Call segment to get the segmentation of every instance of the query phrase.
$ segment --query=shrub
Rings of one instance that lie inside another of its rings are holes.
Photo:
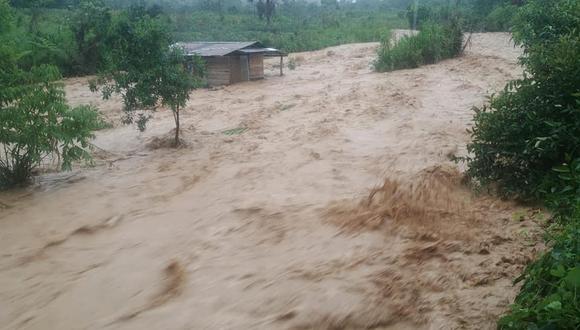
[[[0,16],[4,20],[0,26],[0,189],[23,183],[29,179],[33,171],[45,158],[56,155],[62,163],[62,168],[69,169],[74,161],[80,159],[89,159],[89,155],[86,151],[88,141],[92,136],[91,131],[98,128],[100,124],[96,111],[88,107],[70,108],[66,103],[63,85],[55,82],[61,77],[55,66],[37,66],[25,71],[18,65],[19,55],[15,50],[18,41],[12,33],[13,29],[12,13],[5,0],[0,0]]]
[[[61,84],[53,82],[58,73],[57,69],[53,67],[38,67],[29,72],[11,72],[13,80],[5,85],[6,72],[2,72],[2,86],[0,94],[0,144],[2,151],[0,158],[0,188],[5,188],[25,183],[31,176],[35,167],[48,157],[53,156],[58,157],[63,169],[70,169],[73,161],[83,159],[89,160],[90,156],[86,150],[89,139],[93,137],[91,132],[99,127],[98,113],[91,108],[85,106],[70,108],[66,103],[64,91]]]
[[[375,69],[380,72],[411,68],[415,68],[425,64],[432,64],[444,59],[451,58],[457,56],[461,53],[463,36],[460,26],[455,19],[450,22],[443,25],[431,23],[424,25],[417,35],[410,36],[406,36],[395,42],[392,37],[384,40],[378,50],[378,58],[375,63]]]
[[[395,44],[394,38],[388,38],[381,42],[381,46],[378,50],[378,58],[374,64],[376,70],[380,72],[391,71],[406,68],[416,68],[423,64],[422,51],[422,41],[419,37],[413,36],[415,37],[404,37]]]
[[[516,20],[513,37],[526,51],[521,61],[525,69],[524,78],[510,83],[499,95],[492,97],[490,104],[476,110],[472,132],[472,142],[467,146],[470,153],[468,174],[481,184],[496,183],[502,194],[526,199],[543,198],[546,194],[546,186],[566,186],[552,169],[580,156],[580,60],[580,2],[569,0],[548,1],[534,0],[525,5]]]
[[[295,70],[297,66],[296,60],[294,58],[290,58],[288,61],[288,68],[291,70]]]

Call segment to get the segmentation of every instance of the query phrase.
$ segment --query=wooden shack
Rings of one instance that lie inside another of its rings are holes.
[[[183,49],[185,56],[190,56],[197,55],[203,58],[206,63],[206,79],[209,86],[226,85],[244,81],[256,80],[264,78],[264,58],[269,57],[280,57],[280,75],[283,75],[283,57],[288,55],[274,48],[266,48],[259,42],[253,41],[251,42],[197,42],[181,43],[175,44]]]

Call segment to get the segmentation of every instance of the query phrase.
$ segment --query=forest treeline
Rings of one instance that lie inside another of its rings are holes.
[[[245,1],[231,0],[123,0],[9,0],[15,16],[11,37],[18,41],[17,50],[22,55],[18,62],[27,69],[40,64],[56,65],[64,76],[76,76],[96,73],[104,64],[103,60],[107,55],[106,41],[113,36],[110,27],[121,14],[132,6],[144,6],[154,15],[162,17],[165,25],[174,41],[225,41],[258,40],[269,46],[289,52],[313,50],[345,43],[379,41],[385,38],[389,28],[408,28],[444,14],[450,6],[447,0],[422,0],[417,7],[414,0],[393,0],[381,1],[361,0],[354,2],[323,0],[319,3],[302,1],[260,0]],[[511,0],[467,0],[454,7],[460,8],[465,30],[486,31],[508,30],[517,5]]]

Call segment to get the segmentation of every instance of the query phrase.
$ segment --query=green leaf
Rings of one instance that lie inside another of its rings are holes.
[[[565,165],[561,165],[553,168],[553,171],[560,173],[569,173],[570,171],[569,167]]]
[[[546,311],[547,310],[560,310],[562,309],[562,305],[560,301],[554,301],[545,306]]]
[[[564,279],[565,282],[571,286],[575,288],[579,288],[580,286],[580,268],[578,267],[573,267],[568,273]]]
[[[566,271],[563,265],[561,264],[560,264],[555,268],[550,270],[550,274],[556,277],[561,278],[565,276],[566,276]]]

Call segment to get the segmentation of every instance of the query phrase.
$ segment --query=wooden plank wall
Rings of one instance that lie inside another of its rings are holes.
[[[241,73],[241,77],[242,81],[249,81],[249,55],[241,55],[240,58]]]
[[[211,57],[205,58],[207,65],[206,70],[207,83],[211,86],[225,85],[240,82],[246,80],[245,76],[242,71],[242,65],[241,61],[246,60],[240,56],[225,56],[223,57]],[[263,62],[264,58],[263,54],[250,54],[248,62],[249,66],[249,80],[264,79],[264,66]]]
[[[250,77],[249,75],[250,80],[264,79],[264,65],[263,61],[264,59],[264,55],[262,54],[252,54],[250,55],[249,56],[249,69]]]
[[[231,83],[230,61],[230,57],[209,57],[205,58],[207,65],[206,69],[207,75],[207,81],[210,86],[226,85]]]
[[[230,79],[230,83],[236,83],[242,81],[243,79],[241,64],[241,60],[242,60],[240,56],[228,56],[230,59],[230,70],[231,74]]]

